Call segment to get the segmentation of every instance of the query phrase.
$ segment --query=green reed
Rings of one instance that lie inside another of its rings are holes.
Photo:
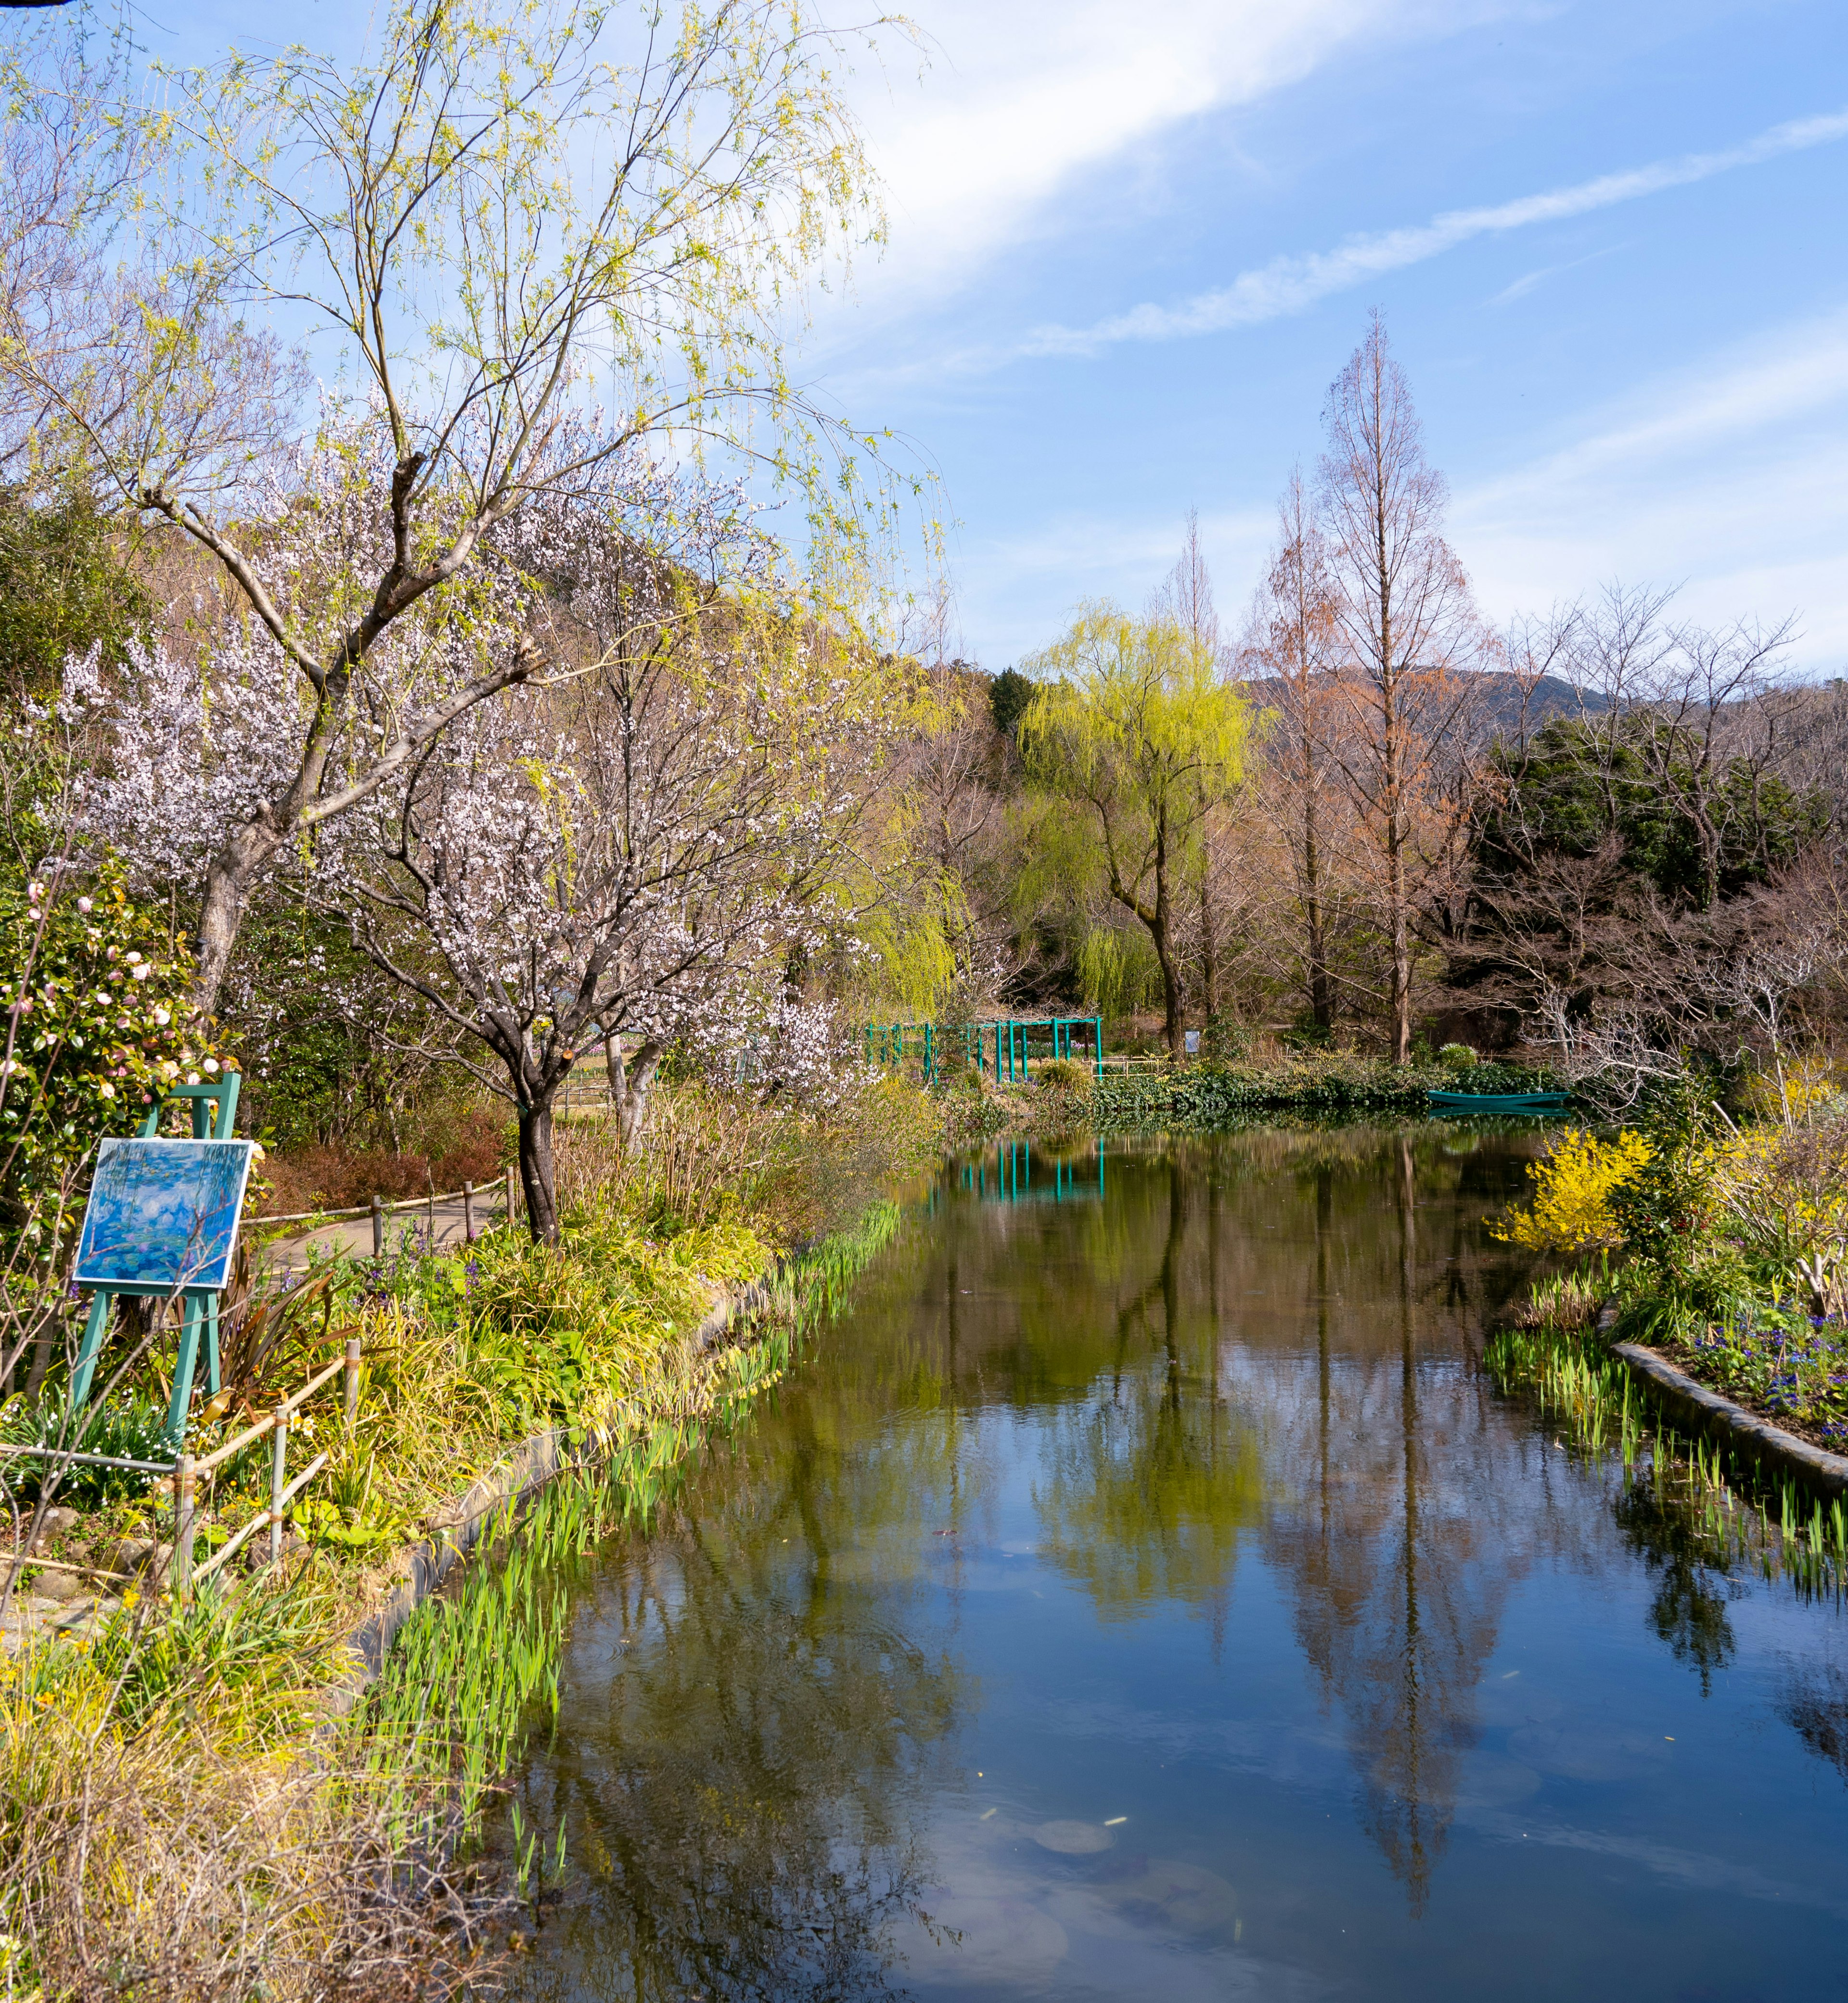
[[[1679,1433],[1629,1368],[1607,1351],[1580,1311],[1584,1288],[1570,1279],[1537,1285],[1524,1326],[1500,1330],[1486,1344],[1484,1362],[1501,1390],[1531,1397],[1565,1435],[1559,1442],[1587,1456],[1619,1456],[1627,1475],[1650,1484],[1660,1500],[1684,1514],[1720,1564],[1787,1581],[1803,1596],[1840,1596],[1848,1585],[1848,1512],[1841,1499],[1824,1499],[1789,1474],[1768,1472],[1727,1442]],[[1566,1305],[1570,1324],[1546,1318],[1547,1306],[1556,1299]]]
[[[467,1837],[478,1830],[486,1799],[530,1728],[559,1708],[559,1666],[572,1590],[600,1543],[621,1530],[645,1532],[673,1499],[709,1439],[727,1435],[784,1373],[803,1340],[840,1310],[853,1283],[898,1228],[898,1207],[881,1204],[855,1230],[811,1247],[779,1274],[751,1318],[752,1338],[716,1359],[700,1413],[655,1412],[634,1431],[579,1460],[533,1499],[511,1499],[483,1528],[474,1554],[406,1621],[356,1717],[371,1781],[431,1844],[441,1840],[432,1799],[439,1802],[444,1828]]]

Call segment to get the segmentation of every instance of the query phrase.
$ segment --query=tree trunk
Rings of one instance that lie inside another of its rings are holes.
[[[1411,1037],[1411,959],[1407,909],[1402,830],[1395,823],[1388,826],[1388,888],[1391,963],[1391,994],[1393,1039],[1393,1064],[1402,1067],[1409,1062]]]
[[[1216,1046],[1216,1021],[1219,1012],[1218,987],[1218,960],[1210,890],[1211,860],[1210,844],[1206,845],[1201,886],[1201,905],[1202,964],[1203,1049]]]
[[[632,1065],[625,1060],[616,1038],[611,1038],[607,1046],[612,1097],[617,1118],[619,1143],[626,1154],[638,1138],[646,1113],[647,1099],[663,1052],[662,1044],[653,1039],[645,1040],[635,1054]]]
[[[549,1092],[541,1103],[520,1105],[518,1109],[519,1166],[531,1236],[536,1242],[555,1245],[559,1236],[552,1148],[554,1106]]]
[[[1155,856],[1156,898],[1153,923],[1150,928],[1163,976],[1165,1012],[1165,1031],[1171,1061],[1178,1064],[1183,1056],[1182,991],[1172,949],[1165,820],[1157,825]]]
[[[281,844],[261,823],[250,823],[235,829],[211,858],[207,870],[194,949],[194,997],[202,1013],[208,1014],[215,1005],[245,911],[251,885]]]
[[[1328,964],[1321,886],[1321,867],[1318,827],[1312,790],[1306,798],[1304,813],[1304,910],[1307,951],[1307,989],[1312,1020],[1319,1031],[1328,1033],[1333,1029],[1332,991]]]

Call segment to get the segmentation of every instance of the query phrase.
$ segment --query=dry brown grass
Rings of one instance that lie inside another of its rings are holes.
[[[442,1996],[492,1973],[488,1941],[507,1908],[492,1889],[445,1871],[439,1813],[428,1800],[390,1799],[339,1740],[302,1736],[305,1692],[291,1705],[224,1683],[224,1662],[207,1648],[144,1709],[148,1664],[173,1653],[159,1622],[145,1620],[121,1652],[52,1644],[9,1665],[0,1703],[0,1914],[12,1942],[10,1991],[55,1999],[125,1995],[143,2003],[371,1998],[415,1988]],[[283,1652],[269,1672],[303,1666]]]

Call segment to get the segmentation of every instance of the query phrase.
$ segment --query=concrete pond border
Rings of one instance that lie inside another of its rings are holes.
[[[1596,1330],[1606,1341],[1610,1352],[1648,1384],[1654,1395],[1687,1427],[1732,1448],[1764,1470],[1790,1473],[1831,1496],[1848,1496],[1848,1456],[1831,1452],[1779,1427],[1690,1377],[1657,1351],[1638,1343],[1608,1341],[1615,1328],[1616,1310],[1608,1305],[1598,1315]]]

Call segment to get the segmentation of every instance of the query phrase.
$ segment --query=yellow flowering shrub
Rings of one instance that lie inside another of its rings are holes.
[[[1590,1251],[1620,1244],[1623,1236],[1609,1206],[1613,1193],[1634,1179],[1654,1158],[1654,1149],[1641,1134],[1626,1129],[1610,1141],[1601,1141],[1587,1130],[1574,1128],[1561,1135],[1543,1159],[1530,1165],[1527,1173],[1535,1186],[1531,1203],[1525,1210],[1512,1209],[1490,1228],[1496,1239],[1534,1250],[1561,1252]]]
[[[1762,1120],[1781,1124],[1802,1124],[1826,1111],[1841,1092],[1826,1056],[1812,1053],[1795,1058],[1783,1066],[1781,1078],[1776,1071],[1762,1071],[1752,1077],[1745,1096],[1750,1110]]]

